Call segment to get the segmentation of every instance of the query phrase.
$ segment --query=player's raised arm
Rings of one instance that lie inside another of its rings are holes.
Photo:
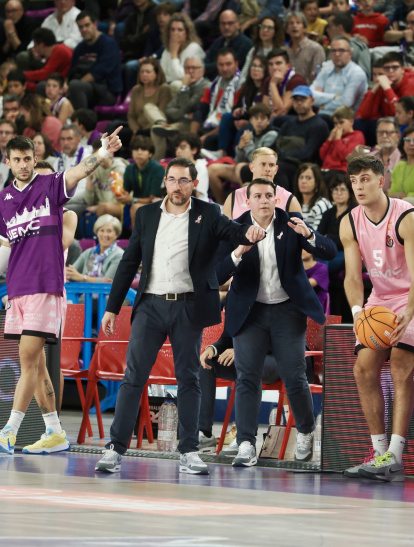
[[[102,145],[100,149],[95,153],[81,161],[78,165],[67,170],[65,173],[66,186],[67,190],[71,190],[80,180],[86,177],[96,170],[99,165],[112,153],[113,154],[121,148],[122,143],[118,135],[123,126],[120,126],[108,137],[106,132],[101,139]]]
[[[340,238],[344,248],[346,271],[345,275],[344,286],[347,299],[351,309],[357,306],[362,308],[364,299],[364,290],[362,276],[362,262],[359,248],[354,236],[349,217],[347,214],[342,220],[340,226]],[[354,326],[361,311],[353,310]]]

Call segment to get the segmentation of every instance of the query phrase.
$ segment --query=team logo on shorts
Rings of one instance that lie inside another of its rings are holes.
[[[394,241],[391,236],[387,234],[386,239],[386,243],[387,247],[393,247],[394,243]]]

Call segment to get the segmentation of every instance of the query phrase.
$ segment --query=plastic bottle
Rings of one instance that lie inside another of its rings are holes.
[[[277,407],[277,405],[275,404],[272,409],[269,415],[269,426],[276,425]]]
[[[316,418],[315,422],[314,439],[314,443],[313,460],[316,462],[321,462],[321,452],[322,430],[322,412],[320,412]]]
[[[178,416],[177,407],[171,399],[166,399],[160,408],[158,420],[158,427],[157,450],[164,452],[172,452],[176,450],[177,444],[177,436]]]

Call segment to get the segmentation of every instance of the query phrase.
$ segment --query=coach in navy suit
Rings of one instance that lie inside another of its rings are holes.
[[[280,375],[285,385],[296,423],[298,434],[295,456],[297,460],[306,461],[311,458],[314,423],[312,400],[306,376],[305,343],[307,315],[322,325],[326,320],[321,305],[306,275],[301,257],[303,247],[316,257],[329,260],[336,256],[336,248],[334,243],[311,229],[303,220],[299,213],[290,213],[275,207],[275,186],[266,179],[255,179],[249,186],[247,191],[249,210],[236,220],[241,223],[256,225],[266,230],[267,237],[255,246],[236,246],[229,242],[222,242],[219,247],[217,269],[219,283],[222,284],[232,277],[226,310],[226,325],[228,332],[233,338],[237,375],[235,408],[237,425],[237,441],[239,452],[232,464],[238,466],[247,466],[256,464],[255,433],[258,415],[257,401],[261,383],[263,365],[266,354],[271,350],[276,360]]]
[[[180,471],[195,474],[208,474],[208,468],[197,455],[200,394],[198,375],[202,332],[203,328],[220,322],[219,287],[215,271],[215,256],[219,242],[225,240],[246,244],[251,244],[265,236],[263,229],[250,225],[243,226],[224,217],[218,206],[190,197],[198,182],[196,169],[193,163],[183,158],[178,158],[171,161],[167,167],[165,181],[167,196],[165,200],[138,208],[133,232],[114,279],[102,325],[107,335],[113,332],[114,322],[141,262],[142,270],[136,298],[133,307],[131,333],[127,353],[127,369],[117,397],[114,421],[111,428],[107,452],[96,466],[97,471],[120,471],[121,456],[126,450],[137,416],[141,395],[159,351],[168,334],[172,346],[178,390],[178,400]]]

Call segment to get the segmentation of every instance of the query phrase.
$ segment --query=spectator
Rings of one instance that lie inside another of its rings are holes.
[[[119,45],[124,62],[139,59],[143,56],[148,31],[156,26],[156,19],[155,4],[150,0],[134,0],[135,8],[128,16],[125,21],[125,25],[119,38]]]
[[[207,167],[207,159],[199,157],[201,146],[201,142],[198,136],[192,133],[182,133],[175,139],[175,157],[188,159],[190,161],[195,165],[197,172],[198,185],[194,191],[196,197],[204,201],[209,201],[208,195],[209,189],[209,177]]]
[[[324,263],[315,260],[313,254],[305,249],[302,249],[302,259],[305,271],[310,283],[313,288],[324,311],[326,310],[326,308],[329,292],[329,279],[328,266]]]
[[[376,128],[377,144],[371,154],[380,158],[384,166],[384,172],[385,182],[383,188],[384,192],[388,192],[390,188],[392,173],[399,162],[401,158],[401,153],[398,147],[400,134],[400,127],[398,121],[392,117],[385,117],[377,120]]]
[[[329,191],[330,199],[334,206],[324,212],[318,228],[319,233],[329,238],[336,244],[338,251],[335,258],[327,262],[329,273],[333,274],[345,269],[344,249],[339,236],[339,230],[341,221],[350,211],[356,204],[355,198],[349,178],[346,174],[337,174],[331,180],[329,187]]]
[[[108,26],[107,30],[101,28],[102,31],[106,32],[109,36],[114,38],[118,43],[121,32],[124,27],[125,21],[129,14],[133,11],[134,7],[134,0],[119,0],[116,8],[112,14],[110,20],[106,23]],[[103,23],[101,20],[101,27]]]
[[[370,48],[373,48],[385,45],[384,38],[384,32],[390,21],[385,16],[380,13],[376,13],[374,9],[375,0],[359,0],[358,5],[358,11],[354,18],[354,23],[352,33],[353,36],[358,39]]]
[[[277,17],[268,15],[260,19],[259,20],[253,36],[253,46],[248,53],[242,71],[242,80],[245,81],[249,73],[250,66],[254,57],[259,56],[266,57],[269,52],[274,49],[277,49],[283,46],[285,42],[285,36],[282,23]]]
[[[225,0],[205,0],[201,2],[198,0],[184,0],[184,5],[181,11],[185,14],[193,21],[196,27],[197,33],[200,37],[206,36],[214,38],[218,36],[219,32],[217,21],[218,16],[222,9],[225,3]]]
[[[35,150],[35,155],[38,161],[45,161],[53,166],[56,162],[56,156],[53,147],[49,138],[43,132],[37,132],[32,138],[34,144]]]
[[[177,12],[177,8],[175,4],[167,0],[155,6],[156,21],[156,25],[148,30],[143,56],[144,57],[150,57],[154,55],[159,56],[163,48],[162,35],[172,15]],[[136,61],[136,73],[138,70],[139,61]],[[134,82],[136,81],[136,76]]]
[[[414,125],[414,95],[408,95],[400,98],[395,105],[395,116],[400,126],[402,131],[409,126]]]
[[[61,150],[59,137],[62,126],[61,122],[56,117],[52,116],[45,99],[37,94],[30,94],[23,98],[21,105],[21,112],[25,120],[26,126],[22,135],[32,138],[35,133],[40,131],[46,134],[49,138],[55,151],[59,153]]]
[[[97,115],[94,111],[87,109],[78,109],[73,112],[72,117],[72,123],[77,126],[82,136],[82,141],[81,141],[83,145],[91,145],[95,139],[100,139],[101,135],[96,129],[96,125],[98,120]]]
[[[405,36],[405,60],[406,64],[410,66],[414,66],[414,9],[407,14],[406,19],[406,28],[404,36]]]
[[[36,21],[29,17],[24,12],[23,3],[19,0],[9,0],[5,5],[5,16],[4,20],[0,21],[0,63],[10,58],[15,58],[21,52],[26,50],[29,44],[33,31],[36,27]]]
[[[328,197],[328,192],[320,169],[318,165],[310,163],[304,163],[299,166],[294,185],[294,194],[298,200],[302,208],[302,214],[303,218],[314,230],[318,230],[318,227],[324,212],[332,207]]]
[[[327,28],[328,34],[331,40],[339,35],[348,38],[352,52],[352,61],[363,69],[369,80],[371,75],[371,57],[369,49],[366,44],[351,35],[354,22],[353,17],[349,11],[335,13],[331,19]]]
[[[276,180],[277,184],[290,191],[292,187],[291,182],[294,178],[298,165],[302,162],[314,162],[319,160],[319,150],[322,144],[327,138],[329,134],[328,126],[324,119],[313,111],[314,100],[311,89],[307,86],[297,86],[292,93],[293,108],[298,117],[289,119],[281,126],[275,146],[278,153],[279,161],[278,159],[279,169]]]
[[[414,127],[409,127],[404,130],[402,137],[403,149],[403,159],[395,167],[391,176],[391,186],[389,190],[389,197],[405,199],[414,205]]]
[[[221,35],[209,48],[205,59],[206,75],[211,81],[218,76],[218,68],[217,64],[219,51],[223,48],[230,48],[236,52],[236,61],[240,69],[243,68],[247,55],[253,45],[252,40],[240,32],[240,25],[235,12],[231,10],[225,10],[220,15],[219,20],[219,24]]]
[[[321,37],[324,35],[326,26],[329,23],[324,19],[319,18],[319,8],[317,0],[301,0],[300,5],[300,9],[303,13],[308,23],[307,28],[307,35],[313,35],[316,37]]]
[[[303,12],[292,12],[286,17],[285,24],[286,31],[290,39],[287,45],[284,47],[288,53],[289,57],[289,61],[295,73],[304,77],[308,85],[312,82],[320,70],[322,65],[325,60],[325,52],[322,46],[313,40],[311,40],[306,36],[307,22]]]
[[[4,118],[14,123],[16,126],[17,131],[16,134],[22,134],[25,126],[25,122],[24,118],[20,113],[21,100],[20,97],[14,94],[9,93],[3,96],[3,114]]]
[[[167,140],[176,137],[179,132],[189,130],[192,117],[196,106],[200,101],[205,89],[211,84],[204,76],[204,63],[198,58],[187,58],[184,62],[184,75],[181,80],[182,86],[168,103],[163,111],[154,105],[147,105],[146,113],[154,122],[151,131],[151,137],[155,147],[154,159],[158,160],[165,157],[166,153]],[[151,114],[148,113],[151,107]]]
[[[45,93],[46,97],[50,100],[50,112],[61,121],[62,125],[65,125],[70,122],[74,109],[72,104],[68,98],[64,96],[64,79],[62,75],[58,73],[51,73],[46,80]]]
[[[121,235],[122,227],[119,219],[108,214],[98,217],[94,225],[93,230],[97,237],[98,241],[97,246],[86,249],[75,262],[74,264],[66,267],[66,276],[69,281],[97,283],[112,283],[114,277],[118,266],[124,252],[125,251],[117,246],[116,239]]]
[[[335,14],[341,12],[346,12],[350,11],[350,9],[349,0],[332,0],[332,13]]]
[[[384,42],[391,44],[397,44],[404,40],[408,41],[411,35],[407,32],[406,23],[406,19],[408,15],[413,8],[414,5],[413,0],[403,0],[395,9],[394,13],[390,18],[390,24],[389,28],[385,31],[384,36]]]
[[[26,86],[26,78],[23,71],[17,69],[9,72],[7,76],[7,92],[18,96],[20,100],[27,96],[28,94]]]
[[[26,88],[31,91],[36,91],[40,94],[44,94],[45,84],[43,83],[51,73],[57,72],[65,78],[70,66],[73,52],[69,47],[62,43],[57,43],[56,39],[52,31],[46,28],[37,28],[33,34],[33,39],[34,45],[32,50],[35,56],[44,62],[43,68],[36,70],[26,71],[25,76],[27,81]]]
[[[165,173],[163,167],[157,162],[151,159],[154,152],[154,147],[149,137],[137,136],[132,139],[130,146],[134,163],[127,166],[124,175],[124,189],[121,196],[117,197],[118,202],[125,205],[130,205],[130,214],[132,227],[134,226],[135,218],[135,214],[139,207],[152,202],[161,196],[161,187]]]
[[[353,52],[350,45],[350,41],[345,37],[337,36],[331,42],[331,46],[330,55],[332,62],[326,64],[313,82],[311,86],[315,100],[315,105],[319,107],[319,114],[331,115],[338,106],[345,105],[350,107],[356,110],[360,104],[364,94],[368,90],[367,77],[364,71],[351,60]]]
[[[120,219],[122,218],[123,208],[122,204],[117,201],[111,187],[111,181],[114,180],[113,175],[114,172],[119,174],[123,177],[126,168],[129,164],[125,159],[109,155],[100,165],[95,172],[87,177],[86,187],[83,197],[87,206],[86,211],[94,213],[98,216],[109,214]],[[101,139],[95,139],[92,143],[93,152],[96,152],[101,146]]]
[[[279,116],[283,116],[289,113],[292,107],[292,92],[297,86],[306,85],[306,81],[303,76],[296,74],[289,63],[289,57],[287,52],[283,49],[277,49],[270,52],[267,57],[269,77],[264,80],[262,87],[263,103],[269,106],[272,110],[272,118],[276,118]]]
[[[56,171],[61,172],[79,164],[84,159],[92,154],[92,146],[81,146],[81,134],[77,126],[73,125],[62,126],[60,134],[61,155],[55,162]],[[86,208],[86,204],[83,198],[86,186],[86,177],[79,181],[75,195],[67,202],[66,207],[70,210],[75,211],[80,217]]]
[[[208,168],[211,191],[219,204],[224,204],[225,198],[225,194],[223,186],[223,181],[228,181],[237,183],[241,185],[242,181],[240,175],[241,168],[252,161],[252,157],[255,149],[264,147],[268,148],[273,145],[278,134],[270,124],[271,109],[265,104],[259,103],[249,108],[249,120],[253,130],[245,129],[236,148],[236,152],[235,157],[236,165],[230,165],[222,163],[211,164]]]
[[[320,149],[320,157],[322,160],[322,168],[324,180],[328,184],[335,172],[342,172],[346,173],[348,163],[347,156],[354,150],[357,145],[364,145],[365,141],[364,134],[360,131],[353,129],[354,119],[354,111],[350,108],[346,106],[341,106],[334,111],[333,116],[334,127],[331,131],[329,136]]]
[[[4,119],[0,119],[0,152],[1,156],[0,167],[0,191],[12,181],[12,175],[11,171],[6,162],[6,148],[8,143],[10,139],[16,137],[16,124],[10,120]]]
[[[122,84],[119,49],[114,39],[109,37],[98,31],[96,18],[84,10],[77,16],[76,20],[83,39],[74,50],[70,69],[68,74],[69,86],[69,97],[75,109],[86,108],[97,105],[113,105],[116,101],[117,97],[122,91]]]
[[[209,150],[217,150],[217,139],[220,121],[224,113],[231,112],[234,107],[237,103],[241,87],[240,72],[235,52],[229,48],[222,48],[217,55],[217,67],[219,75],[213,82],[209,88],[206,88],[200,102],[195,111],[190,127],[190,131],[196,133],[202,132],[201,142],[204,147]]]
[[[17,69],[17,66],[14,60],[10,59],[10,60],[4,62],[0,64],[0,92],[2,95],[6,92],[7,88],[7,76],[10,71],[13,70]]]

